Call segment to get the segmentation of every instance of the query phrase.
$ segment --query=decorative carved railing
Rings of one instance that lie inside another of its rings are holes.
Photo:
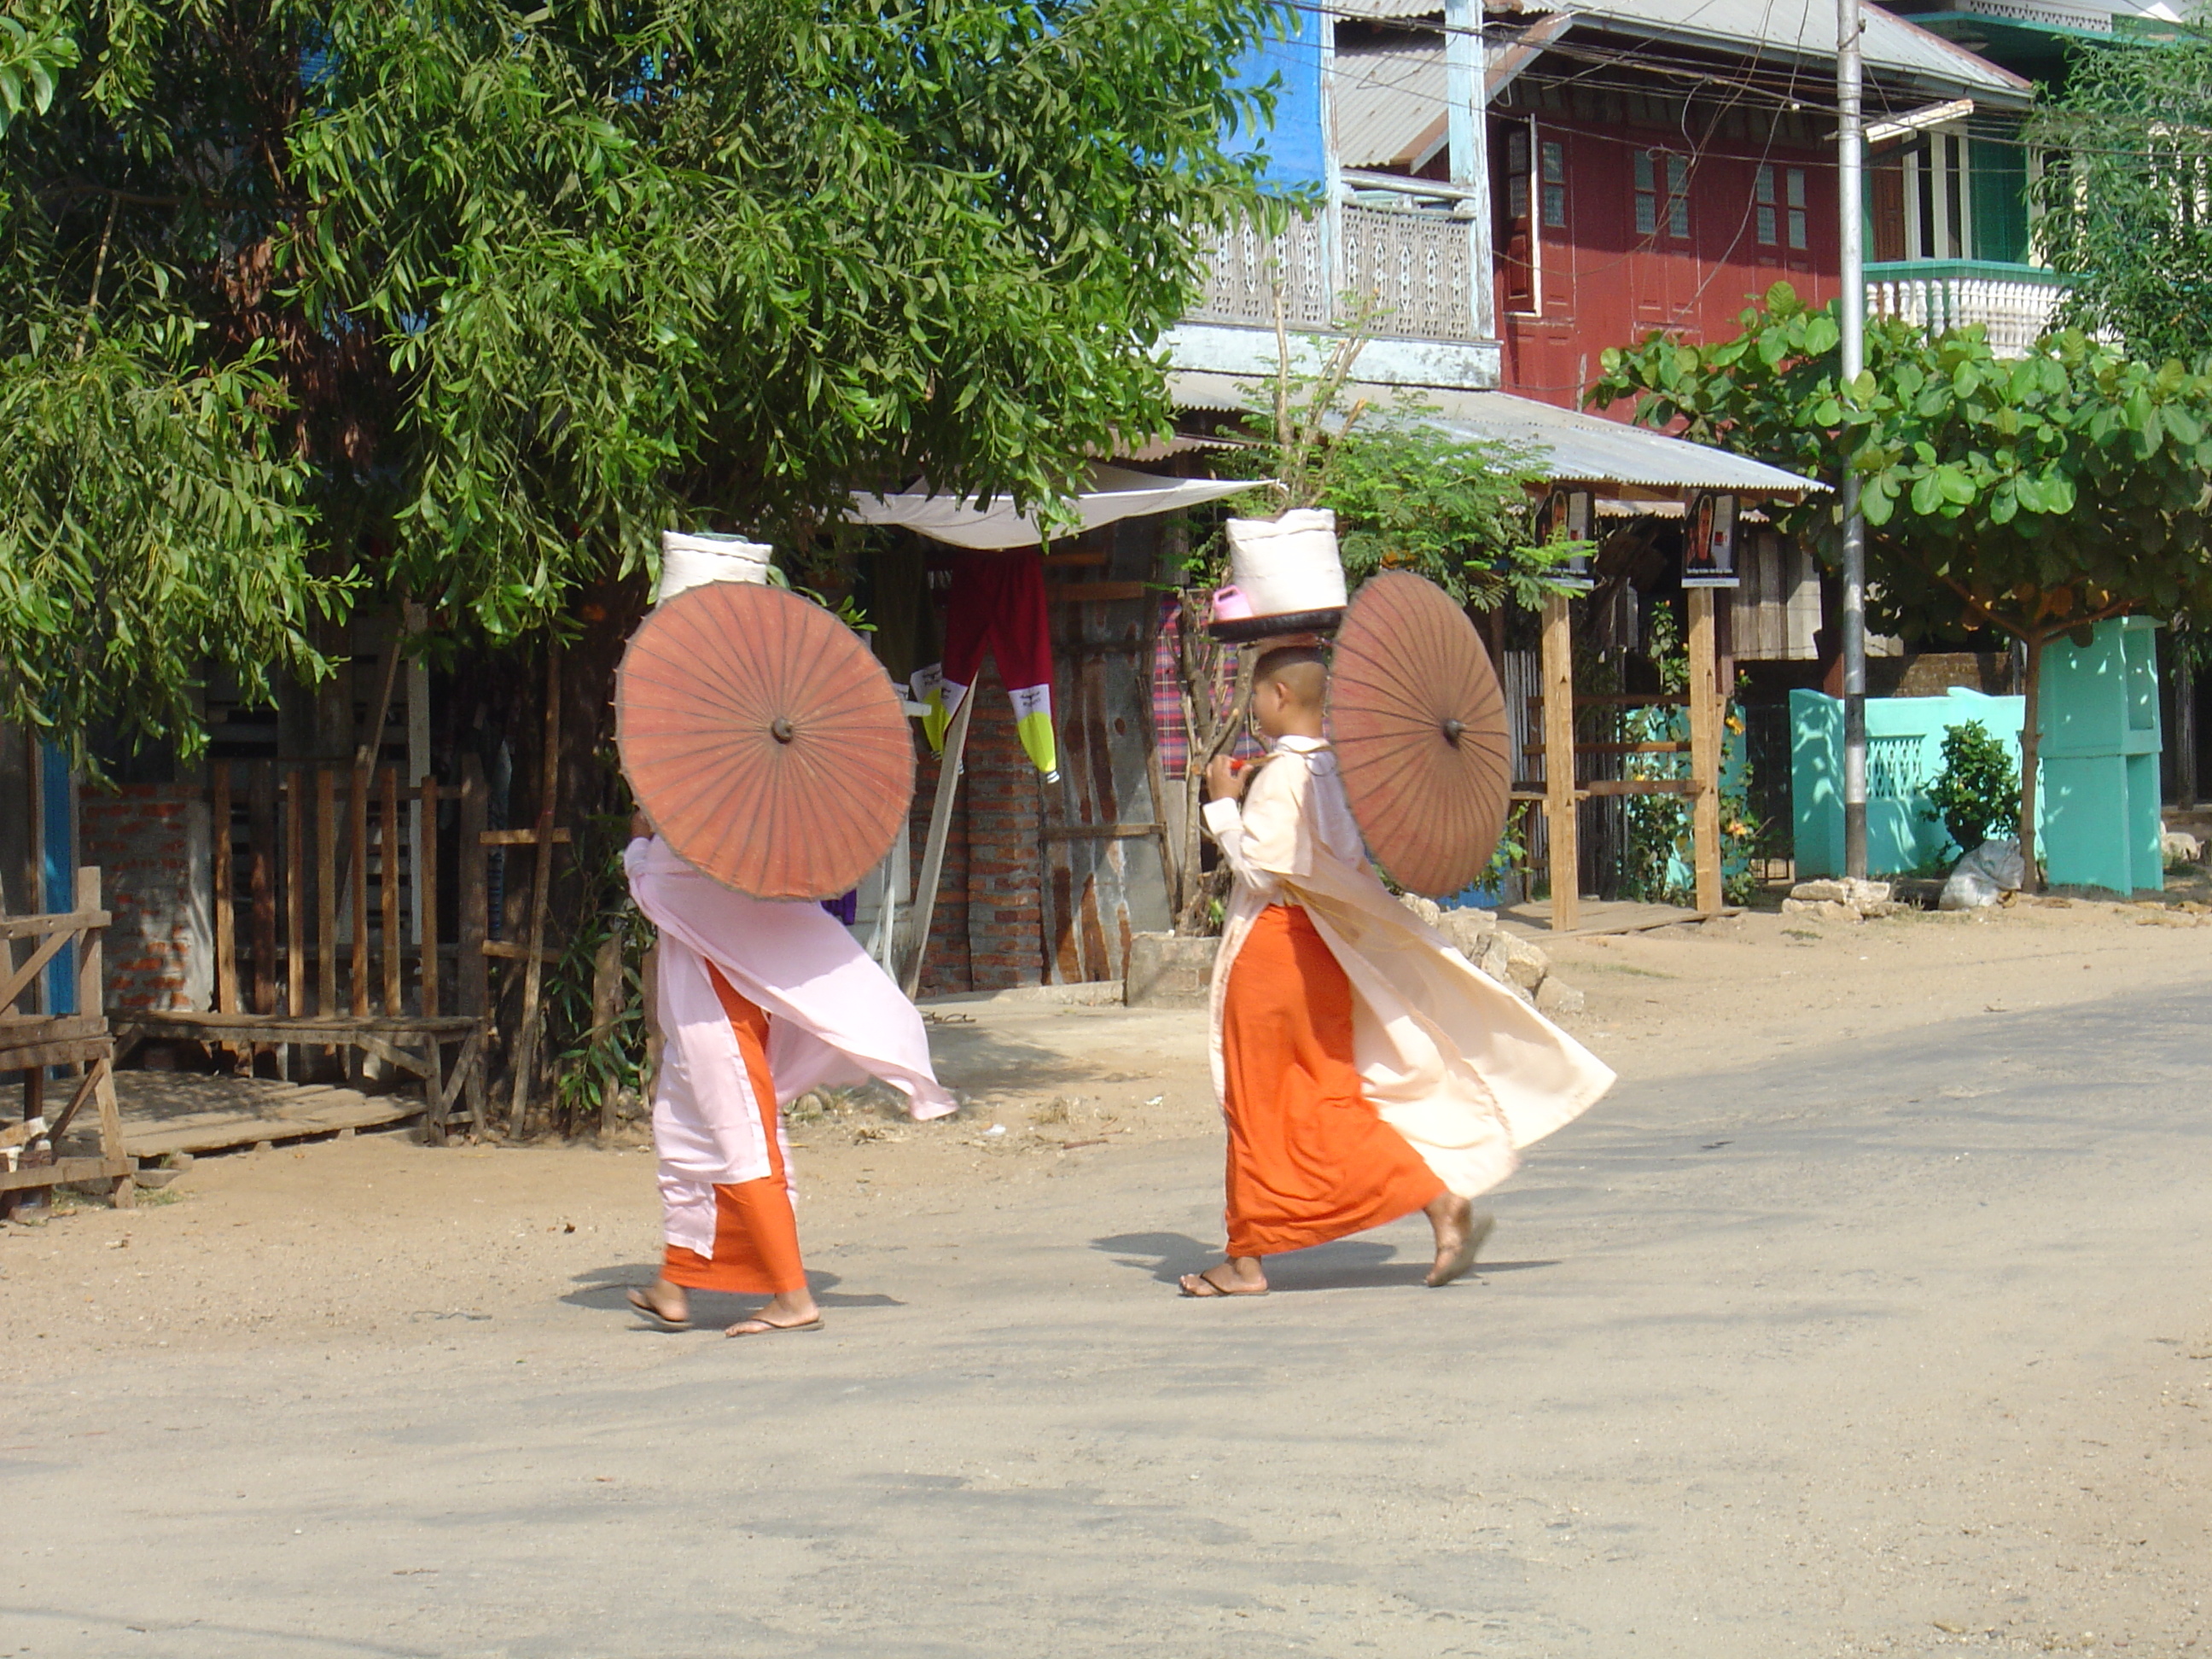
[[[1208,239],[1209,281],[1191,315],[1193,320],[1273,327],[1275,317],[1274,291],[1280,284],[1289,327],[1308,331],[1328,327],[1333,310],[1329,268],[1322,223],[1317,219],[1294,220],[1284,234],[1269,239],[1248,222]]]
[[[1380,335],[1444,341],[1474,341],[1474,263],[1468,220],[1434,210],[1377,207],[1345,202],[1333,216],[1346,295],[1370,297],[1376,307],[1370,326]],[[1342,296],[1336,293],[1324,222],[1319,218],[1294,221],[1285,234],[1270,239],[1247,225],[1212,236],[1208,242],[1209,280],[1190,316],[1193,321],[1272,327],[1274,321],[1274,290],[1280,283],[1288,326],[1301,332],[1328,329],[1344,321]]]
[[[1376,302],[1376,331],[1388,335],[1449,341],[1475,340],[1472,276],[1473,258],[1468,221],[1446,213],[1346,204],[1340,209],[1346,291]]]
[[[1981,261],[1929,262],[1914,261],[1867,265],[1867,306],[1869,315],[1899,317],[1932,333],[1977,323],[1985,325],[1991,350],[1999,356],[2021,356],[2047,329],[2069,283],[2061,275],[2036,267]]]

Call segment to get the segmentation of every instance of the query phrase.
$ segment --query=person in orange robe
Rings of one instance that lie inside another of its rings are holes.
[[[726,1330],[732,1337],[813,1329],[822,1325],[802,1261],[779,1104],[811,1088],[875,1077],[902,1091],[916,1118],[946,1115],[956,1104],[934,1078],[921,1017],[836,918],[811,902],[766,902],[724,888],[689,867],[640,817],[624,860],[635,902],[658,930],[656,988],[650,1014],[666,1042],[654,1087],[653,1126],[664,1212],[665,1253],[657,1279],[629,1292],[630,1305],[665,1329],[689,1324],[690,1290],[767,1296],[767,1304]]]
[[[1471,1200],[1512,1172],[1516,1148],[1567,1122],[1606,1091],[1613,1074],[1565,1034],[1468,963],[1385,890],[1368,860],[1324,734],[1327,659],[1318,647],[1291,645],[1267,653],[1255,670],[1252,708],[1272,752],[1255,767],[1218,759],[1209,770],[1206,820],[1237,877],[1213,984],[1212,1026],[1217,1088],[1227,1131],[1225,1261],[1180,1280],[1184,1296],[1210,1297],[1266,1294],[1263,1257],[1320,1244],[1424,1211],[1433,1230],[1435,1254],[1425,1283],[1443,1286],[1468,1272],[1493,1223]]]

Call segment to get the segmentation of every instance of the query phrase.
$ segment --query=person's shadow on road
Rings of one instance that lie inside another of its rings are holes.
[[[1347,1239],[1267,1258],[1265,1268],[1270,1289],[1281,1293],[1340,1289],[1421,1286],[1430,1265],[1427,1258],[1401,1259],[1395,1246],[1368,1240]],[[1222,1260],[1219,1248],[1179,1233],[1146,1232],[1109,1236],[1091,1240],[1092,1248],[1114,1255],[1118,1265],[1148,1272],[1155,1281],[1173,1285],[1185,1274],[1201,1271]],[[1553,1267],[1556,1261],[1483,1261],[1478,1262],[1472,1276]]]
[[[660,1264],[656,1261],[603,1267],[576,1274],[572,1281],[578,1287],[559,1299],[569,1305],[637,1316],[626,1300],[627,1289],[650,1284],[658,1275]],[[749,1316],[765,1297],[692,1290],[690,1293],[692,1308],[691,1328],[715,1331]],[[902,1307],[907,1304],[886,1293],[841,1292],[833,1288],[842,1282],[840,1274],[809,1270],[807,1281],[817,1304],[825,1309]],[[640,1320],[640,1329],[653,1328]]]

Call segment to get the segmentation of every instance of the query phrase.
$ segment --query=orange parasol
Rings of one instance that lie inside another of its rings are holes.
[[[641,807],[676,853],[706,875],[742,892],[768,899],[825,899],[844,895],[883,857],[905,824],[913,789],[914,756],[902,703],[884,670],[854,633],[822,606],[775,586],[720,580],[676,593],[649,614],[629,641],[617,678],[617,740],[623,767]]]
[[[1479,878],[1491,859],[1504,826],[1510,793],[1510,739],[1503,696],[1489,657],[1468,617],[1439,587],[1409,573],[1383,572],[1368,580],[1352,598],[1338,635],[1331,672],[1328,729],[1352,810],[1376,862],[1402,887],[1440,897],[1461,891]]]

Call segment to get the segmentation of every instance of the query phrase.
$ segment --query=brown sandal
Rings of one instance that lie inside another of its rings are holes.
[[[1270,1292],[1266,1287],[1257,1290],[1239,1290],[1224,1287],[1208,1275],[1214,1270],[1209,1269],[1203,1272],[1182,1276],[1178,1282],[1182,1295],[1193,1299],[1206,1299],[1221,1297],[1267,1296]],[[1204,1289],[1194,1288],[1201,1285]]]
[[[663,1313],[643,1288],[632,1286],[626,1292],[628,1302],[632,1308],[653,1321],[659,1330],[670,1332],[684,1330],[690,1328],[689,1319],[674,1319]]]

